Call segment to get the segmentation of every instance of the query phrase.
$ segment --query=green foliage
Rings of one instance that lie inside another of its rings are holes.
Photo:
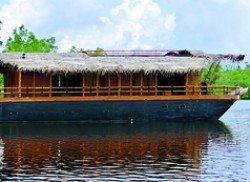
[[[81,48],[80,49],[73,45],[69,51],[71,53],[80,53],[84,50]]]
[[[91,56],[103,56],[104,54],[104,49],[102,48],[95,48],[97,49],[93,52],[89,52],[87,53]]]
[[[102,48],[96,48],[96,50],[92,51],[84,51],[81,47],[80,49],[73,45],[69,51],[71,53],[80,53],[84,52],[88,54],[90,56],[94,56],[92,57],[99,56],[103,56],[104,54],[104,49]]]
[[[219,79],[221,75],[220,74],[223,70],[221,65],[218,65],[217,69],[216,66],[217,65],[212,65],[212,64],[208,66],[207,69],[202,72],[202,81],[204,81],[208,82],[210,79],[211,77],[211,82],[210,84],[212,85],[216,83],[217,79]],[[214,74],[214,75],[211,74],[215,73]],[[209,71],[210,69],[210,73]]]
[[[0,87],[3,87],[4,85],[4,78],[3,74],[0,74]]]
[[[80,51],[74,46],[73,45],[69,51],[71,53],[78,53]]]
[[[242,69],[238,68],[236,69],[226,70],[221,69],[215,74],[217,74],[217,78],[213,83],[212,85],[223,85],[238,86],[246,88],[244,87],[249,87],[249,88],[248,92],[241,96],[243,97],[240,98],[246,98],[250,99],[250,65],[249,65],[244,68],[246,69]]]
[[[45,39],[40,39],[40,40],[35,37],[34,33],[30,32],[22,25],[23,26],[20,26],[18,30],[16,29],[13,30],[13,37],[9,37],[7,41],[4,49],[3,52],[56,52],[57,48],[57,46],[55,46],[55,38],[53,37]]]

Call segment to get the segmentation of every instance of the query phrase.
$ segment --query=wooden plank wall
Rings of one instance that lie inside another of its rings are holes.
[[[35,96],[49,96],[48,89],[50,86],[51,84],[50,77],[51,79],[50,75],[42,74],[44,73],[34,72],[23,72],[19,75],[21,75],[21,82],[22,92],[22,96],[26,97]],[[35,88],[35,87],[41,87],[36,89]],[[45,88],[42,88],[43,87]]]
[[[15,69],[11,70],[13,69],[6,69],[4,72],[4,83],[5,87],[18,87],[18,79],[19,75],[17,70]]]
[[[8,68],[6,70],[5,68],[3,75],[4,73],[4,85],[5,87],[9,87],[10,88],[5,88],[4,92],[8,94],[5,95],[5,97],[16,97],[18,96],[19,80],[19,73],[16,69],[12,69]]]
[[[200,72],[192,72],[194,73],[187,74],[186,77],[186,86],[188,90],[187,90],[186,94],[189,95],[200,95],[201,93],[201,87],[200,89],[201,83],[201,77]]]

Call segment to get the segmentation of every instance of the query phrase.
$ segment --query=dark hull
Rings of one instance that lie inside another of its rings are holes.
[[[86,101],[42,102],[8,102],[0,103],[0,120],[3,121],[72,121],[101,122],[106,121],[110,122],[133,121],[149,121],[158,120],[181,119],[217,119],[226,112],[235,101],[236,100],[183,100],[153,101],[145,100],[143,101]]]

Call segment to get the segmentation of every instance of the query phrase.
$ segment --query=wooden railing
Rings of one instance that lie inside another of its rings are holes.
[[[59,97],[66,96],[64,97],[71,96],[162,96],[191,95],[239,95],[239,87],[233,86],[156,86],[122,86],[120,87],[116,86],[106,87],[95,86],[91,87],[21,87],[23,88],[15,87],[0,87],[0,98],[9,97]]]

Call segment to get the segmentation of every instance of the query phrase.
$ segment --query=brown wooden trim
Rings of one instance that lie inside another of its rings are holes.
[[[157,91],[158,83],[158,72],[156,72],[155,75],[155,96],[159,95],[157,94],[158,90]]]
[[[122,95],[121,94],[121,73],[119,71],[118,76],[118,96]]]
[[[36,83],[35,79],[36,79],[35,71],[33,72],[32,81],[32,87],[33,87],[32,91],[33,93],[32,94],[34,98],[35,95],[35,90],[36,92],[35,87]]]
[[[108,96],[110,96],[111,88],[111,76],[109,72],[108,74]]]
[[[184,94],[188,95],[189,85],[189,74],[187,74],[185,75],[185,79],[186,93]]]
[[[98,73],[96,73],[96,96],[99,96],[99,92],[100,82],[100,74]]]
[[[85,73],[83,73],[82,76],[82,95],[85,96]]]
[[[198,86],[198,95],[201,95],[201,72],[198,72],[198,77],[200,86],[199,84]]]
[[[19,69],[18,74],[18,97],[21,97],[21,93],[22,89],[21,91],[22,87],[22,73]]]
[[[133,82],[133,75],[134,74],[130,73],[130,96],[132,96],[132,92]]]
[[[49,95],[51,98],[52,94],[52,74],[51,72],[49,76],[50,76],[49,90]]]
[[[100,96],[96,97],[96,96],[75,97],[33,97],[13,98],[4,98],[0,99],[0,103],[7,102],[47,102],[68,101],[113,101],[142,100],[163,100],[167,101],[172,100],[235,100],[239,99],[239,96],[234,96],[228,95],[224,96],[204,95],[192,95],[187,96],[183,95],[181,96]]]
[[[191,85],[189,87],[181,86],[175,86],[175,90],[171,91],[178,94],[184,94],[182,95],[172,95],[175,98],[180,97],[185,99],[189,99],[189,97],[194,97],[194,96],[198,97],[199,95],[203,97],[201,98],[207,97],[211,97],[221,96],[226,97],[230,94],[235,94],[232,96],[236,96],[239,97],[237,92],[238,88],[239,87],[231,86],[209,86],[205,87],[206,89],[206,94],[208,95],[204,95],[196,94],[197,90],[201,91],[201,86]],[[51,95],[51,89],[53,89],[53,93],[54,93],[59,96],[66,93],[67,94],[77,94],[81,96],[82,94],[82,88],[81,86],[77,87],[53,87],[50,83],[50,87],[30,87],[29,86],[28,91],[34,90],[32,89],[36,90],[39,95],[38,91],[42,89],[44,94],[49,94],[50,97]],[[99,91],[99,95],[101,95],[104,97],[109,97],[110,95],[117,94],[118,86],[114,86],[110,87],[110,91],[108,94],[107,89],[109,87],[101,87],[106,90],[97,90],[96,87],[87,87],[86,85],[85,90],[86,95],[88,93],[92,94],[91,97],[96,97],[97,93],[95,92]],[[135,86],[133,87],[129,86],[128,86],[121,87],[128,91],[123,93],[130,93],[129,89],[132,88],[132,93],[130,94],[139,96],[143,98],[145,96],[141,96],[141,92],[140,90],[141,86]],[[3,91],[3,95],[13,97],[13,92],[10,92],[14,89],[18,89],[15,87],[4,87],[0,89],[4,90]],[[168,94],[169,89],[171,89],[171,86],[159,86],[158,89],[162,89],[161,92],[166,92],[162,94],[168,97],[172,94]],[[23,92],[24,94],[27,88],[27,87],[21,88],[23,87],[19,87],[17,88]],[[142,90],[142,95],[147,94],[149,92],[145,89],[146,90]],[[188,95],[185,95],[186,90],[182,90],[184,88],[188,89]],[[160,97],[162,96],[154,95],[149,95],[152,96],[156,97]],[[147,87],[150,88],[155,89],[155,85],[151,87]],[[67,95],[66,97],[72,97]],[[176,90],[178,87],[180,89]],[[89,90],[89,89],[93,89],[94,90]],[[133,96],[129,97],[133,98]],[[32,95],[29,96],[32,97]]]
[[[143,93],[143,89],[144,75],[142,71],[140,73],[140,94],[142,97]]]
[[[35,70],[33,73],[32,82],[32,86],[35,87],[36,83],[35,78],[36,80]]]

